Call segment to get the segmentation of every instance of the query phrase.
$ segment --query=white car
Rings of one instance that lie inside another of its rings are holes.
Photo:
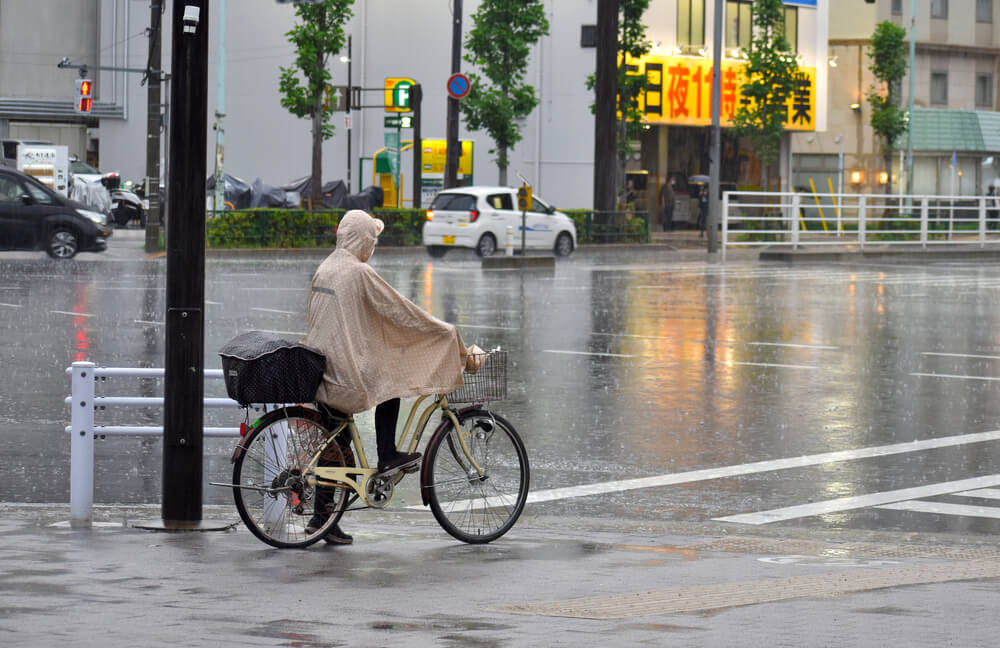
[[[509,187],[458,187],[439,192],[427,212],[422,235],[424,245],[431,257],[440,258],[452,247],[473,248],[480,257],[489,256],[505,246],[508,227],[513,235],[514,251],[521,250],[522,212],[517,209],[517,189]],[[525,248],[536,250],[552,250],[556,256],[567,256],[575,249],[577,242],[576,228],[571,218],[557,211],[537,196],[533,196],[533,210],[526,213]]]

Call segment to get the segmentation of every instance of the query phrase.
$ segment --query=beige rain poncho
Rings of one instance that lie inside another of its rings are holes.
[[[414,304],[386,283],[367,262],[372,254],[383,223],[360,210],[351,210],[341,219],[337,233],[337,247],[319,266],[311,283],[307,318],[308,332],[302,343],[318,349],[326,355],[326,369],[315,399],[346,413],[362,412],[392,398],[448,392],[463,385],[462,375],[468,352],[455,326],[439,320]]]

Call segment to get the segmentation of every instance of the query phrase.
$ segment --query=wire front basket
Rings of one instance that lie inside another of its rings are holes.
[[[464,385],[445,396],[450,403],[481,403],[489,401],[505,400],[507,396],[507,350],[496,350],[491,352],[475,355],[476,359],[481,361],[481,368],[475,373],[463,372]]]

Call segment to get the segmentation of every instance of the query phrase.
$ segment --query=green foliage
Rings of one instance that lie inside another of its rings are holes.
[[[313,211],[296,209],[261,208],[257,209],[226,211],[208,219],[206,225],[207,247],[212,248],[285,248],[334,247],[336,239],[336,228],[344,210]],[[385,222],[385,229],[379,238],[382,245],[395,246],[411,246],[420,245],[422,241],[422,225],[425,219],[425,209],[392,209],[388,210],[374,210],[374,214]]]
[[[507,151],[522,139],[517,119],[528,116],[538,103],[534,87],[522,84],[531,47],[542,36],[548,34],[549,26],[541,0],[483,0],[473,17],[473,26],[468,35],[465,45],[468,52],[464,58],[482,73],[469,73],[471,87],[468,96],[459,103],[469,130],[485,130],[496,145],[490,152],[497,155],[497,164],[503,174],[508,165]]]
[[[798,68],[794,57],[790,52],[790,46],[784,35],[784,6],[782,0],[756,0],[753,7],[753,33],[750,50],[746,53],[748,61],[746,69],[747,79],[743,86],[742,93],[751,103],[739,105],[733,119],[734,133],[739,136],[749,136],[757,149],[758,155],[765,164],[770,164],[777,158],[787,116],[786,100],[794,90]]]
[[[281,67],[279,88],[282,94],[281,105],[294,115],[301,118],[312,118],[318,108],[321,113],[321,139],[328,139],[333,136],[335,130],[331,122],[332,108],[323,100],[332,88],[329,82],[331,78],[327,65],[329,58],[341,50],[345,43],[343,25],[352,15],[350,7],[354,0],[324,0],[320,2],[295,4],[296,16],[301,20],[286,35],[295,48],[296,58],[295,67]]]
[[[867,52],[871,62],[869,68],[879,81],[880,87],[871,86],[867,93],[867,98],[872,108],[870,122],[875,134],[884,140],[886,153],[891,152],[896,142],[907,130],[907,114],[899,106],[899,85],[907,70],[907,59],[906,30],[888,21],[883,21],[877,25]]]
[[[649,241],[649,232],[648,219],[645,214],[637,215],[632,212],[599,212],[588,209],[559,209],[573,220],[577,230],[577,238],[578,244],[594,243],[623,242],[644,243]]]

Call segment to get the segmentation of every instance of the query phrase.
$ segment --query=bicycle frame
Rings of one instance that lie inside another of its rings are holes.
[[[304,472],[310,476],[307,481],[311,487],[320,486],[351,488],[366,506],[383,509],[388,502],[378,506],[368,499],[369,482],[378,472],[377,467],[370,466],[353,415],[349,415],[332,431],[328,440],[311,458]],[[447,417],[458,432],[459,445],[470,466],[482,477],[485,473],[472,456],[458,420],[443,394],[436,397],[420,411],[425,401],[432,396],[419,396],[412,406],[396,445],[398,451],[415,452],[433,413],[439,410]],[[358,466],[354,467],[323,467],[317,465],[320,457],[328,446],[346,429],[350,431]],[[393,485],[397,484],[405,474],[401,472],[393,476]],[[419,417],[413,426],[415,414],[419,411]]]

